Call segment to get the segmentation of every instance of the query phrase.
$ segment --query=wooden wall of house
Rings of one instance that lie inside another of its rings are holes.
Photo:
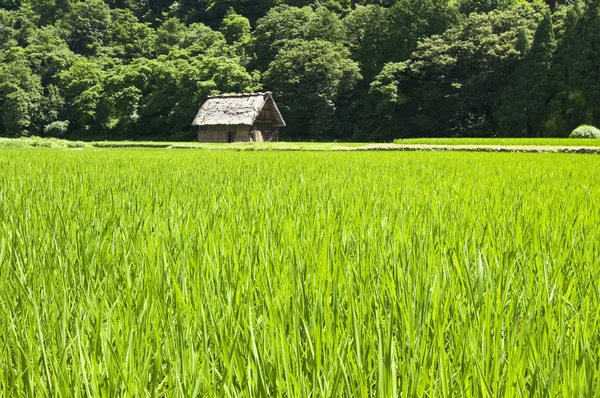
[[[236,131],[236,135],[234,139],[234,142],[248,142],[249,140],[249,134],[250,126],[247,126],[242,125],[238,126],[231,126],[234,127]]]
[[[198,142],[227,142],[228,137],[227,130],[226,126],[200,126],[198,133]]]
[[[200,126],[198,133],[198,142],[219,142],[226,143],[231,141],[234,142],[263,142],[263,137],[260,131],[254,134],[254,138],[252,138],[250,133],[251,129],[251,126],[243,125],[238,125],[236,126]]]

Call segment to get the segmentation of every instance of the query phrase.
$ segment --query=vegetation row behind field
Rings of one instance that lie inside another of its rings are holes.
[[[19,139],[0,138],[0,148],[68,148],[72,149],[91,148],[172,148],[176,149],[193,148],[220,150],[318,150],[367,149],[373,143],[341,142],[280,142],[258,143],[210,143],[155,141],[98,141],[86,142],[52,138],[32,137],[23,137]],[[562,147],[600,147],[600,140],[588,139],[556,138],[460,138],[431,138],[429,139],[402,139],[393,141],[399,147],[418,145],[458,146],[494,146],[499,148],[509,146],[535,147],[539,146]],[[391,145],[388,149],[394,149]]]

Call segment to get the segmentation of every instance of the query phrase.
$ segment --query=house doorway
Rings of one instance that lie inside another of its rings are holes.
[[[227,141],[229,143],[231,143],[235,141],[236,135],[236,131],[234,130],[228,130]]]

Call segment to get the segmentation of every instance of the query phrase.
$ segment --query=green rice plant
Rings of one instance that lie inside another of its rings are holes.
[[[0,396],[304,397],[479,396],[594,396],[600,393],[600,339],[600,237],[599,158],[593,155],[488,153],[159,151],[152,149],[98,149],[71,151],[13,149],[0,152]]]

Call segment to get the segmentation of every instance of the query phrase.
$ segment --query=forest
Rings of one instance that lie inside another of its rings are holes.
[[[281,139],[312,141],[326,140],[381,141],[412,137],[565,137],[580,124],[600,125],[600,0],[577,1],[469,0],[0,0],[0,137],[36,136],[96,140],[193,140],[192,119],[208,95],[231,92],[271,91],[288,125],[281,133]]]

